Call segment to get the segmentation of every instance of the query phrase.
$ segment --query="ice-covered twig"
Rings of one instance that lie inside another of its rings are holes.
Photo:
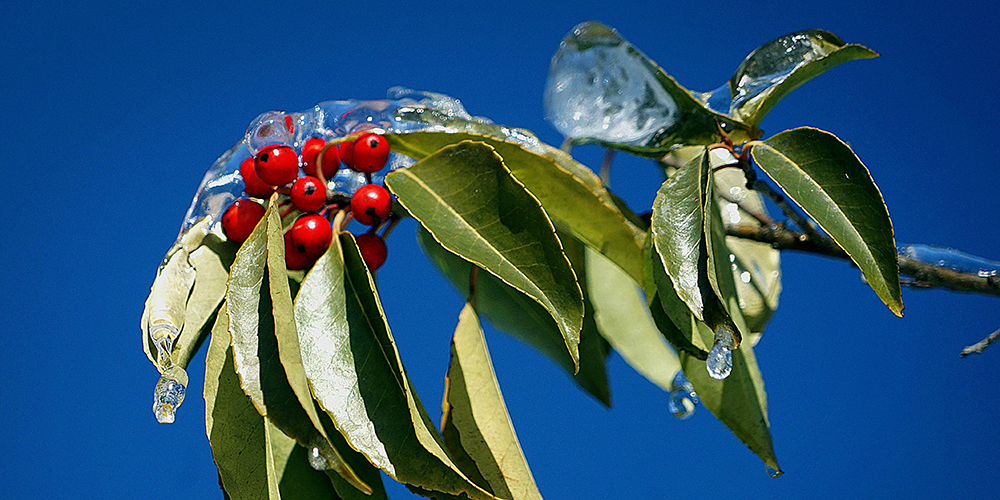
[[[981,352],[1000,338],[1000,329],[998,329],[979,342],[975,344],[966,347],[960,352],[960,356],[963,357],[973,354],[980,354]]]

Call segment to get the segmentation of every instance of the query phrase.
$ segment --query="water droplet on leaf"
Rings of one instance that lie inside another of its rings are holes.
[[[707,371],[712,378],[721,380],[728,377],[732,369],[732,348],[735,341],[733,332],[726,326],[722,326],[717,330],[714,341],[714,344],[708,355],[706,362]]]
[[[699,401],[698,397],[694,390],[693,385],[687,380],[682,371],[678,371],[671,384],[668,406],[669,410],[673,416],[681,420],[689,418],[694,412]]]

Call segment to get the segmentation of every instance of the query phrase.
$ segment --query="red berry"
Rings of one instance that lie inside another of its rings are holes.
[[[356,190],[351,199],[351,211],[355,219],[364,224],[374,226],[389,217],[392,207],[392,200],[390,194],[384,187],[374,184],[369,184],[363,186]]]
[[[298,209],[304,212],[318,212],[326,203],[326,188],[320,180],[311,176],[303,176],[296,180],[292,187],[290,196],[292,204]]]
[[[299,251],[291,241],[291,231],[284,233],[285,251],[285,260],[287,268],[293,270],[300,270],[305,269],[311,265],[315,259],[310,258],[308,255]]]
[[[248,158],[241,163],[239,170],[244,181],[245,187],[245,192],[248,196],[265,199],[269,198],[275,189],[274,186],[269,185],[263,181],[257,176],[255,168],[255,162],[254,158]]]
[[[373,271],[382,266],[387,257],[387,247],[383,239],[374,233],[366,233],[357,237],[356,240],[363,258],[369,269]]]
[[[291,147],[283,145],[273,145],[262,148],[257,155],[255,161],[255,171],[262,181],[273,186],[283,186],[295,180],[298,175],[298,155]]]
[[[353,154],[353,142],[344,142],[337,145],[338,149],[339,157],[342,163],[348,167],[353,169],[354,165]]]
[[[373,133],[369,133],[363,135],[356,140],[352,148],[353,159],[354,163],[352,167],[354,170],[365,173],[372,173],[381,169],[386,165],[390,151],[389,143],[383,136]]]
[[[319,257],[330,246],[332,235],[332,231],[330,223],[326,218],[318,215],[305,215],[297,219],[293,224],[289,232],[291,242],[297,251],[314,259]]]
[[[340,165],[339,151],[336,146],[332,146],[323,151],[326,143],[323,139],[317,138],[312,138],[307,141],[303,147],[302,157],[303,159],[303,169],[306,175],[317,177],[316,168],[316,160],[320,153],[323,152],[322,163],[324,177],[329,180],[337,173]]]
[[[263,206],[255,201],[243,198],[236,201],[227,209],[222,218],[222,224],[223,230],[227,238],[238,243],[244,242],[249,236],[266,211]]]

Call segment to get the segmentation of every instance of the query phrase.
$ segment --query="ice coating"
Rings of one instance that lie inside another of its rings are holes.
[[[308,139],[318,137],[330,141],[369,129],[395,133],[427,129],[432,125],[420,121],[407,119],[405,111],[430,110],[451,117],[488,122],[470,116],[459,101],[443,94],[415,91],[401,87],[394,87],[388,91],[388,99],[327,101],[317,104],[311,109],[295,112],[270,111],[262,114],[252,121],[241,141],[215,161],[202,180],[183,222],[178,240],[199,221],[205,220],[212,226],[231,203],[243,195],[244,184],[239,172],[239,165],[261,147],[272,144],[285,144],[299,151]],[[367,183],[364,174],[342,167],[330,181],[328,187],[335,191],[350,195],[359,187]],[[381,184],[387,171],[411,165],[413,159],[392,153],[387,168],[372,175],[372,182]]]
[[[939,267],[950,269],[959,272],[976,275],[985,278],[1000,275],[1000,262],[990,260],[953,249],[933,246],[924,244],[908,244],[897,247],[897,253],[902,256]]]
[[[675,101],[666,91],[646,63],[646,57],[614,30],[597,23],[588,22],[579,25],[563,40],[552,60],[544,94],[545,117],[566,137],[591,139],[643,147],[660,131],[673,125],[677,119],[678,107]]]
[[[763,45],[748,55],[729,81],[716,89],[697,96],[711,109],[719,113],[736,116],[738,111],[744,104],[783,82],[795,71],[809,62],[828,55],[831,51],[843,45],[842,41],[831,33],[820,30],[807,30],[782,36]]]
[[[668,409],[674,417],[683,420],[692,416],[699,401],[699,399],[692,385],[684,375],[682,371],[678,371],[671,383],[668,405]]]
[[[711,377],[719,380],[727,378],[731,372],[732,368],[732,349],[735,342],[734,333],[726,326],[722,326],[717,330],[714,341],[714,344],[709,353],[706,362],[706,367],[708,372]]]

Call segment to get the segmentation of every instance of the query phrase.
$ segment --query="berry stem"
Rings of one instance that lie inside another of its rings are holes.
[[[332,147],[338,146],[332,142],[328,142],[322,149],[317,156],[315,161],[316,163],[316,177],[320,180],[321,184],[325,187],[327,186],[327,180],[324,173],[323,168],[323,158],[327,150]]]
[[[390,233],[400,221],[402,219],[394,214],[391,214],[385,226],[386,227],[381,236],[383,240],[387,238]]]

